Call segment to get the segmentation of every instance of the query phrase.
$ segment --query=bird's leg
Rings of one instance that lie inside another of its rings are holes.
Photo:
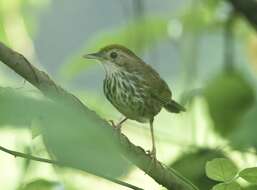
[[[156,161],[156,151],[155,140],[154,136],[153,121],[155,119],[151,119],[150,122],[150,127],[151,135],[152,145],[152,149],[149,153],[153,160],[154,161]]]
[[[116,128],[115,122],[113,120],[109,120],[109,122],[110,122],[112,127],[115,128]]]
[[[121,130],[122,125],[128,118],[125,117],[125,118],[121,120],[118,124],[115,124],[113,120],[110,120],[111,124],[115,129],[120,130]]]
[[[153,120],[155,119],[151,119],[150,122],[151,140],[152,138],[152,150],[147,152],[149,153],[147,154],[149,154],[151,158],[151,162],[147,171],[148,174],[156,164],[157,159],[156,158],[156,153],[155,140],[154,135],[153,124]]]
[[[118,130],[121,130],[122,125],[128,118],[125,117],[125,118],[120,121],[116,126],[117,131]]]

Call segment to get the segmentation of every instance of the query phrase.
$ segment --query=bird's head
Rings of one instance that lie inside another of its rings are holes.
[[[132,51],[125,47],[124,46],[115,44],[116,45],[110,45],[106,46],[98,51],[98,52],[85,55],[82,57],[89,59],[95,59],[101,62],[104,66],[108,72],[113,71],[118,69],[127,70],[132,67],[136,67],[137,64],[141,61],[140,58],[135,55]]]

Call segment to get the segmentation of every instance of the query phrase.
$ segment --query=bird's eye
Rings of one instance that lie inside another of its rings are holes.
[[[113,59],[117,58],[118,54],[115,52],[111,52],[110,57]]]

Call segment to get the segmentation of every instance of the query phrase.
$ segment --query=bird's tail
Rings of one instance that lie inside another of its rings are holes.
[[[181,105],[173,100],[171,100],[168,104],[164,105],[164,108],[168,111],[172,113],[178,113],[186,111],[186,109]]]

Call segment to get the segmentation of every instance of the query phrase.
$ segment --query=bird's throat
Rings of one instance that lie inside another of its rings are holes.
[[[103,61],[103,64],[106,74],[107,77],[111,76],[115,74],[116,74],[121,71],[121,68],[119,67],[114,63],[109,61],[105,61],[104,63]]]

